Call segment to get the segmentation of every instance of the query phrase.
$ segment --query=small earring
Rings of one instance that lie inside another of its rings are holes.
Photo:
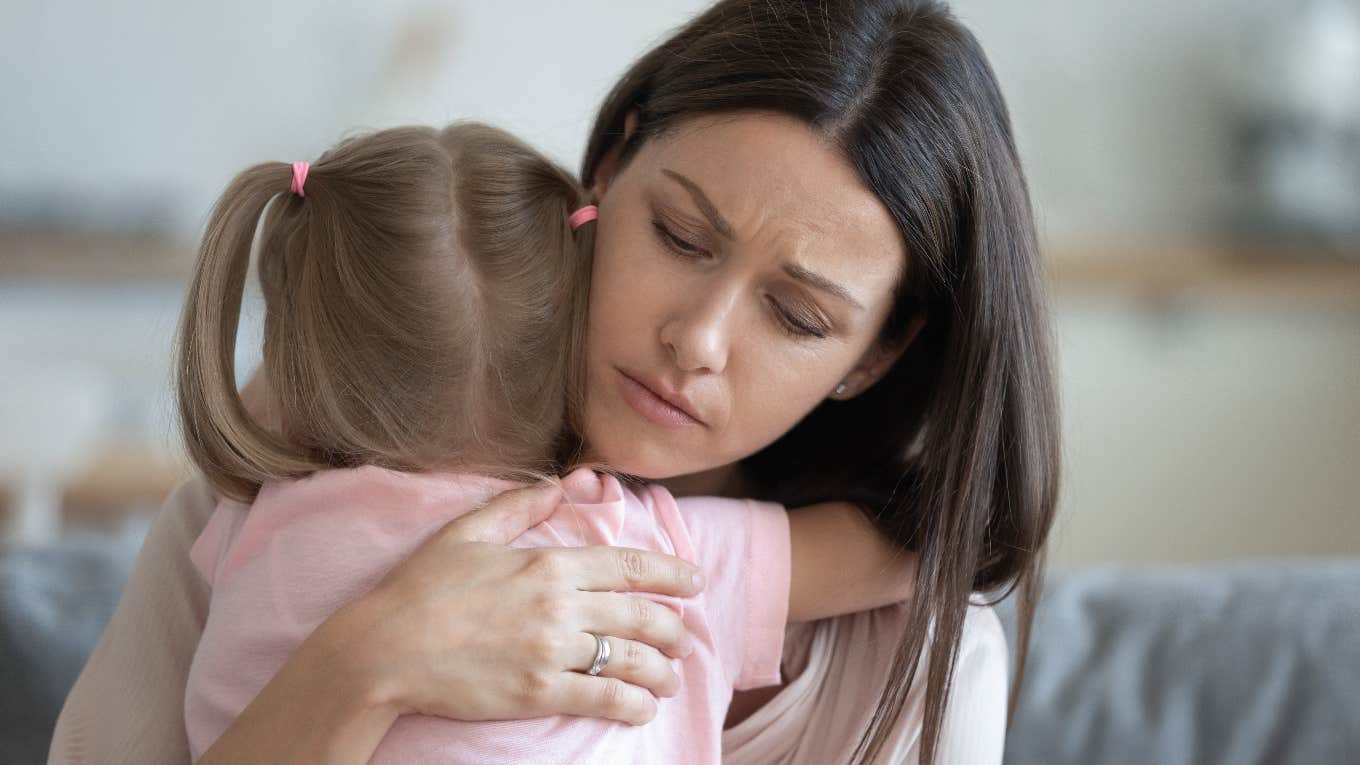
[[[837,385],[834,391],[834,395],[844,395],[848,389],[846,383],[842,383]]]

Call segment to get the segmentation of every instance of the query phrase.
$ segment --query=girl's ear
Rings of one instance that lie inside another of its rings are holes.
[[[638,120],[638,112],[635,108],[626,113],[624,121],[624,133],[622,139],[614,143],[602,156],[596,167],[590,191],[593,199],[597,201],[603,197],[618,168],[618,163],[623,147],[632,136],[636,129]]]
[[[890,342],[876,343],[863,355],[858,363],[837,386],[829,397],[836,400],[845,400],[855,397],[882,379],[911,344],[924,326],[926,321],[926,313],[920,313],[913,317],[900,337]]]

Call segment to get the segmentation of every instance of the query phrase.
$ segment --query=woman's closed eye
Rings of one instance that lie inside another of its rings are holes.
[[[655,232],[662,244],[676,254],[686,257],[703,257],[709,254],[707,250],[672,231],[660,218],[654,218],[652,224]]]
[[[795,337],[819,339],[826,337],[828,330],[821,322],[807,314],[791,310],[782,305],[777,299],[770,297],[769,301],[777,314],[782,328]]]
[[[778,325],[782,330],[798,339],[820,339],[826,337],[829,331],[825,324],[813,316],[811,312],[791,309],[777,298],[769,297],[768,302]],[[654,218],[652,222],[653,230],[661,244],[678,257],[689,259],[706,259],[710,253],[703,247],[676,233],[661,218]]]

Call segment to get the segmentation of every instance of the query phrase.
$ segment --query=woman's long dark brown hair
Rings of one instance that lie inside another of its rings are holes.
[[[714,113],[764,109],[798,117],[837,144],[893,217],[907,246],[909,265],[882,335],[886,341],[903,332],[912,317],[924,314],[926,325],[885,379],[853,400],[825,402],[781,439],[742,463],[763,497],[794,506],[829,500],[855,500],[893,539],[921,556],[911,620],[869,727],[855,750],[855,761],[867,761],[879,753],[927,655],[922,761],[933,761],[968,606],[978,592],[1000,600],[1019,588],[1019,626],[1013,707],[1023,676],[1026,647],[1042,573],[1042,553],[1057,501],[1060,462],[1058,408],[1047,305],[1032,210],[1007,110],[995,77],[977,40],[941,3],[928,0],[723,0],[682,28],[635,63],[605,100],[592,130],[581,177],[589,187],[605,154],[618,150],[620,168],[645,142],[691,117]],[[627,113],[637,113],[636,131],[623,143]]]

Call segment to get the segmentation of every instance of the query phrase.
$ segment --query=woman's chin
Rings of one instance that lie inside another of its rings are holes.
[[[614,470],[650,481],[660,481],[685,475],[711,467],[707,465],[695,467],[692,459],[656,444],[634,442],[630,444],[594,444],[590,452],[592,459]]]
[[[650,459],[645,456],[634,453],[623,455],[616,459],[606,459],[605,463],[618,471],[650,481],[660,481],[686,474],[683,464],[677,468],[676,462],[663,459]]]

